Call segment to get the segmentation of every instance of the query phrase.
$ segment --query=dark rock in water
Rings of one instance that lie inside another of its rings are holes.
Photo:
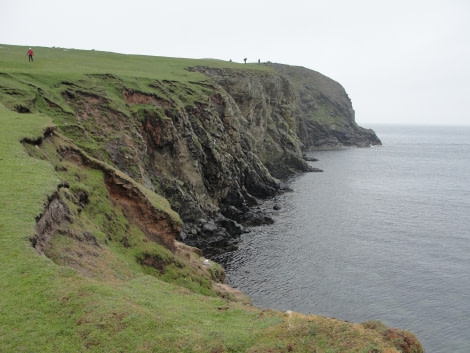
[[[251,210],[245,214],[244,221],[243,223],[248,226],[256,226],[268,224],[272,224],[274,223],[274,219],[263,211],[259,210]]]
[[[228,231],[229,234],[234,235],[240,235],[244,233],[245,233],[245,229],[242,225],[235,221],[227,218],[224,218],[220,220],[219,224]]]
[[[227,251],[235,249],[238,243],[240,235],[246,232],[246,227],[237,222],[220,214],[212,219],[201,219],[193,223],[186,223],[183,228],[179,236],[179,240],[203,250],[205,256],[220,254]]]
[[[282,207],[278,204],[274,204],[273,209],[276,210],[280,210],[281,208]]]
[[[304,156],[304,159],[307,161],[313,162],[317,162],[318,160],[317,158],[313,157]]]

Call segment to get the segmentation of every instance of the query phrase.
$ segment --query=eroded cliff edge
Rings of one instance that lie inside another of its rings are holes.
[[[352,146],[364,147],[381,143],[373,131],[363,129],[356,124],[351,101],[340,84],[316,72],[305,68],[270,63],[269,67],[231,68],[200,66],[188,67],[187,71],[200,73],[196,80],[184,81],[137,77],[127,77],[110,74],[89,74],[50,83],[46,87],[41,77],[28,81],[25,89],[15,89],[14,95],[22,98],[11,108],[19,112],[41,112],[52,116],[60,131],[91,156],[108,163],[143,185],[168,199],[172,207],[181,217],[183,224],[179,239],[208,253],[214,253],[234,244],[246,227],[272,221],[255,207],[260,199],[271,197],[284,188],[282,180],[296,173],[313,170],[303,158],[303,152],[313,149]],[[11,96],[8,85],[15,77],[3,73],[3,98]]]

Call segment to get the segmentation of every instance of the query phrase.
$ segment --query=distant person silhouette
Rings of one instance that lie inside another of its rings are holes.
[[[246,65],[247,58],[244,58],[244,62]]]
[[[30,47],[29,50],[27,52],[28,60],[29,62],[33,61],[34,52],[33,51]]]

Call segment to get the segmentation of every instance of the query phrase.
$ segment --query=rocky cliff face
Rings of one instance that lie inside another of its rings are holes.
[[[288,79],[294,89],[296,98],[295,113],[297,120],[297,133],[305,149],[329,149],[347,146],[364,147],[381,144],[380,140],[372,130],[359,127],[355,121],[355,113],[352,106],[351,101],[343,87],[337,82],[315,71],[306,68],[277,64],[272,64],[275,70]]]
[[[89,75],[78,80],[57,82],[53,87],[61,93],[59,98],[38,87],[36,94],[26,106],[29,111],[41,111],[55,117],[60,130],[76,144],[96,159],[109,163],[146,187],[166,197],[185,223],[179,238],[210,253],[231,245],[244,230],[244,226],[266,223],[272,221],[256,208],[258,200],[272,196],[284,188],[282,180],[295,173],[312,170],[303,157],[303,152],[310,149],[346,146],[367,146],[381,143],[373,132],[357,126],[350,100],[342,87],[331,79],[307,69],[274,64],[271,68],[255,69],[227,69],[204,67],[193,67],[188,70],[204,74],[208,80],[195,82],[164,81],[126,78],[109,75]]]
[[[297,101],[296,93],[293,87],[285,77],[274,72],[267,72],[206,68],[208,67],[197,67],[192,69],[203,73],[213,79],[224,100],[231,108],[223,114],[244,122],[244,131],[249,134],[252,140],[252,152],[257,155],[273,176],[281,179],[299,171],[306,171],[310,169],[302,157],[302,150],[304,146],[297,133],[297,122],[298,116],[296,115]]]

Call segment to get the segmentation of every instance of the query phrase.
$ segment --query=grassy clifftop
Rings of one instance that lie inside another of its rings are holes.
[[[65,103],[61,83],[80,81],[92,87],[94,73],[126,78],[139,85],[139,78],[169,80],[179,83],[181,87],[190,82],[205,82],[206,76],[184,70],[186,66],[200,65],[200,61],[123,55],[59,49],[37,48],[34,63],[28,64],[23,47],[0,46],[0,201],[0,352],[323,352],[421,352],[420,345],[412,334],[399,330],[389,329],[376,322],[354,324],[317,316],[257,309],[223,286],[223,270],[216,264],[206,264],[198,251],[175,242],[173,238],[181,226],[181,221],[165,199],[140,184],[104,160],[92,157],[70,137],[65,137],[61,129],[75,113]],[[199,93],[193,89],[191,94],[176,90],[177,99],[192,105],[191,97]],[[35,113],[31,106],[42,99],[51,114]],[[204,65],[237,65],[209,60]]]

